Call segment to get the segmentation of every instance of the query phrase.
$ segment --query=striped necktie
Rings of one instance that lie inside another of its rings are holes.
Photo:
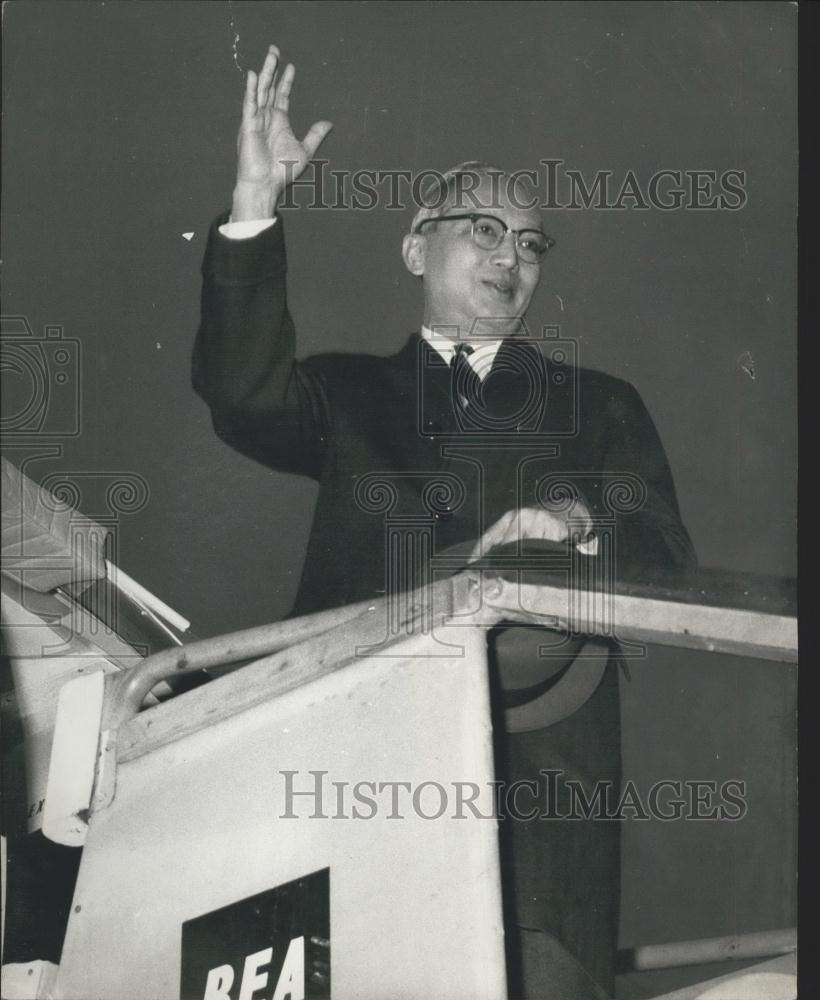
[[[459,400],[460,405],[464,408],[477,403],[483,404],[481,389],[481,381],[468,359],[475,351],[470,345],[461,342],[456,346],[451,363],[452,381],[451,381],[454,397]]]

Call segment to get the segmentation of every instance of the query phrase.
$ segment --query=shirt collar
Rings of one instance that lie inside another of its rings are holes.
[[[498,351],[503,341],[502,339],[492,341],[481,339],[473,341],[462,341],[441,332],[441,328],[433,330],[423,325],[421,331],[421,336],[442,358],[448,366],[451,362],[456,348],[459,343],[468,343],[473,349],[473,353],[468,356],[468,362],[482,380],[489,373]]]

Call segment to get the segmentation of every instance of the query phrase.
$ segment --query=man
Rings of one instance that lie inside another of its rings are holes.
[[[693,559],[662,445],[636,391],[620,380],[575,368],[555,349],[547,361],[523,323],[550,245],[538,213],[514,179],[480,164],[464,164],[442,176],[437,198],[418,212],[401,248],[406,268],[423,283],[423,329],[389,359],[339,353],[295,361],[295,331],[286,303],[283,225],[275,210],[288,184],[300,175],[332,127],[328,122],[315,123],[300,143],[287,119],[294,67],[278,75],[279,51],[271,46],[260,74],[248,73],[238,145],[238,171],[230,220],[219,219],[211,233],[203,270],[202,319],[194,355],[194,385],[210,406],[216,432],[230,445],[270,467],[314,477],[321,485],[295,612],[303,614],[360,600],[427,579],[430,558],[395,560],[385,540],[391,516],[429,514],[434,553],[460,551],[468,558],[520,540],[579,550],[596,561],[596,526],[605,525],[616,544],[619,574],[642,573],[647,567],[684,568]],[[618,895],[618,834],[614,823],[502,823],[510,996],[603,997],[612,990]],[[594,696],[571,717],[546,730],[498,735],[497,768],[502,779],[538,778],[540,770],[554,768],[585,780],[620,781],[617,671],[612,663]],[[491,662],[506,697],[517,704],[542,694],[567,667],[538,655],[545,632],[508,628],[491,637]]]

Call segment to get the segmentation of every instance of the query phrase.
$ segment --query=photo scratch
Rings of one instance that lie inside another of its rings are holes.
[[[752,381],[756,380],[756,372],[754,360],[750,352],[747,351],[742,354],[738,360],[738,363],[740,367],[749,377]]]
[[[239,48],[240,36],[236,29],[233,6],[232,0],[228,0],[229,16],[229,24],[230,30],[233,36],[232,45],[232,50],[233,60],[236,67],[240,74],[244,77],[244,71],[239,60]]]

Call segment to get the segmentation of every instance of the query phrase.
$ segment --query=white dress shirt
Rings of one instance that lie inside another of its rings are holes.
[[[236,222],[230,221],[224,224],[219,227],[219,232],[227,238],[236,240],[252,238],[276,223],[276,217],[264,219],[242,221]]]
[[[483,339],[463,340],[451,337],[445,334],[439,329],[434,330],[424,325],[421,331],[421,336],[442,358],[448,365],[452,362],[457,346],[462,343],[467,344],[474,349],[467,357],[468,362],[481,381],[485,379],[491,368],[503,340],[497,340],[491,341]],[[449,330],[454,328],[444,327]]]

